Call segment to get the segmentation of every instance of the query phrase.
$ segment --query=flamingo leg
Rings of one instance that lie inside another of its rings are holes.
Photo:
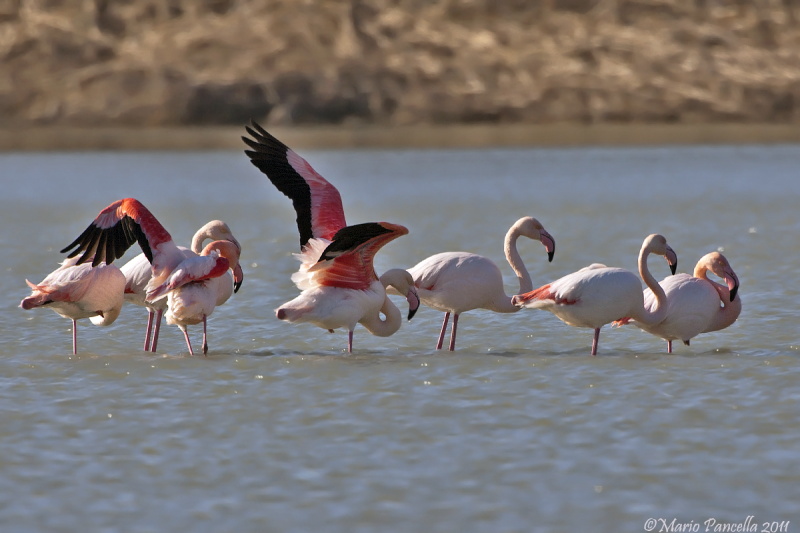
[[[160,309],[156,311],[155,331],[154,329],[151,350],[152,352],[156,352],[157,346],[164,309]]]
[[[348,353],[352,353],[353,336],[353,332],[351,329],[348,333]]]
[[[591,352],[591,355],[594,356],[596,355],[599,341],[600,328],[595,328]]]
[[[203,337],[202,350],[204,355],[207,355],[208,350],[207,337],[207,332],[206,327],[207,323],[206,319],[206,315],[203,315]]]
[[[148,319],[146,333],[143,350],[146,351],[150,351],[151,331],[153,322],[154,314],[154,310],[150,309],[148,313]]]
[[[194,355],[193,351],[189,337],[188,332],[186,328],[183,328],[183,331],[190,355]]]
[[[444,318],[441,331],[438,340],[435,350],[439,350],[442,348],[443,342],[444,337],[449,320],[450,312],[446,312]]]
[[[451,333],[451,337],[449,347],[449,351],[454,351],[456,338],[458,320],[459,318],[459,314],[453,314],[453,321]]]
[[[668,354],[672,354],[673,353],[672,346],[672,340],[668,340],[667,342],[668,344]]]
[[[76,319],[72,319],[73,327],[72,337],[73,345],[73,355],[77,355],[77,321]]]

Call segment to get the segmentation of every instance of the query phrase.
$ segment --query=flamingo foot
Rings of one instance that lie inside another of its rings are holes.
[[[443,344],[443,340],[449,320],[450,312],[446,312],[444,318],[444,319],[436,347],[435,350],[441,350]]]
[[[190,355],[194,355],[191,343],[188,335],[188,331],[184,328],[183,331],[187,345]]]
[[[73,355],[77,355],[77,321],[76,319],[72,319],[73,325],[72,337],[73,343]]]
[[[206,317],[204,314],[203,319],[203,336],[202,349],[204,356],[207,356],[208,349],[207,338],[206,321]]]
[[[148,317],[146,335],[143,350],[146,351],[150,351],[151,332],[155,311],[151,309],[148,313]]]
[[[163,309],[159,309],[156,313],[155,329],[153,335],[151,349],[152,353],[157,351],[157,346],[160,332],[160,328],[164,311]]]
[[[459,314],[453,314],[453,321],[451,333],[451,337],[449,347],[449,351],[454,351],[455,347],[457,328],[458,321],[459,317]]]

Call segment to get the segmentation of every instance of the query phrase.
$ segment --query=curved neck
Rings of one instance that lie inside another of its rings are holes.
[[[742,308],[741,299],[741,295],[737,295],[733,302],[730,301],[730,292],[727,286],[708,280],[720,296],[720,308],[713,318],[710,324],[703,332],[710,332],[724,329],[731,325],[737,320]]]
[[[639,273],[646,286],[650,288],[656,300],[654,305],[648,309],[642,305],[641,316],[636,318],[636,320],[648,325],[652,325],[660,322],[666,318],[667,309],[666,304],[666,296],[665,292],[661,286],[649,271],[647,264],[647,258],[651,252],[644,246],[639,255],[638,263]]]
[[[203,244],[206,240],[211,238],[211,236],[201,228],[202,229],[194,234],[190,247],[193,252],[199,255],[203,249]]]
[[[391,301],[387,295],[381,308],[378,313],[365,315],[359,322],[371,333],[376,336],[383,337],[387,337],[392,335],[399,330],[402,322],[402,316],[400,311]],[[385,316],[382,320],[381,315]]]
[[[517,249],[517,241],[520,234],[519,225],[519,221],[509,229],[505,237],[504,244],[504,250],[507,261],[516,274],[519,284],[519,291],[515,294],[520,294],[533,291],[533,284],[529,273],[527,270]]]

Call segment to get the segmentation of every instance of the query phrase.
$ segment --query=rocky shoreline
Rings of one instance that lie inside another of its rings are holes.
[[[0,6],[0,129],[40,126],[171,127],[193,125],[244,125],[251,117],[276,126],[345,125],[407,126],[412,125],[493,124],[748,123],[797,124],[800,118],[800,3],[795,0],[438,0],[261,0],[12,0]]]

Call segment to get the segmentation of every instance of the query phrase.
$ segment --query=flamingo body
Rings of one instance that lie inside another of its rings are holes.
[[[141,253],[133,258],[120,268],[126,279],[125,294],[125,301],[132,304],[145,307],[148,311],[148,322],[144,347],[145,351],[156,351],[159,335],[161,318],[167,307],[167,298],[163,297],[151,302],[146,300],[146,288],[152,277],[151,265],[145,254]],[[212,220],[197,230],[192,238],[191,249],[178,245],[178,250],[187,258],[196,256],[202,251],[204,240],[227,240],[232,242],[241,249],[240,245],[232,233],[228,225],[221,220]],[[221,284],[220,295],[216,305],[223,305],[233,293],[234,276],[230,270],[223,274],[227,282]]]
[[[347,226],[340,195],[337,189],[314,170],[309,163],[254,122],[245,130],[253,138],[241,137],[251,149],[245,151],[252,164],[268,177],[275,187],[291,199],[296,213],[301,251],[296,256],[301,262],[300,270],[291,277],[302,293],[276,310],[276,318],[290,322],[308,322],[328,330],[343,328],[348,329],[348,351],[352,352],[353,329],[360,323],[377,336],[391,335],[399,329],[401,321],[399,312],[386,294],[386,286],[393,285],[405,294],[409,303],[409,320],[420,303],[411,276],[387,272],[379,279],[374,269],[373,260],[378,250],[392,240],[409,232],[405,227],[387,222],[374,222]]]
[[[632,322],[642,329],[667,341],[668,345],[668,353],[672,353],[672,340],[680,340],[689,346],[690,340],[701,333],[721,330],[735,322],[741,311],[741,296],[738,297],[739,280],[726,258],[718,252],[712,252],[702,257],[698,262],[692,275],[682,273],[664,279],[659,283],[665,293],[667,302],[666,315],[662,321],[652,324]],[[656,304],[652,290],[648,288],[644,293],[645,306],[649,308]],[[710,280],[707,276],[708,270],[724,279],[726,286]]]
[[[153,303],[185,285],[223,276],[229,268],[233,270],[234,291],[238,290],[243,280],[243,275],[238,260],[240,249],[238,243],[225,240],[215,241],[207,246],[199,256],[176,245],[167,231],[145,206],[133,198],[126,198],[117,201],[103,209],[83,233],[61,252],[65,253],[71,251],[68,258],[76,258],[79,264],[92,260],[93,264],[102,256],[108,263],[122,256],[134,242],[138,242],[151,266],[149,279],[144,286],[145,302]],[[193,353],[186,329],[182,327],[190,353]],[[207,350],[204,315],[204,352]],[[143,282],[144,274],[135,277],[139,283]],[[215,292],[213,296],[215,302],[221,297]]]
[[[625,269],[609,267],[584,268],[552,282],[524,307],[543,309],[550,311],[565,323],[574,327],[599,328],[617,319],[635,314],[643,307],[642,285],[640,279],[633,273]]]
[[[39,285],[26,281],[33,293],[21,301],[20,307],[27,310],[42,307],[48,307],[60,315],[73,321],[73,354],[77,354],[77,320],[88,317],[93,324],[104,326],[112,324],[119,316],[124,299],[123,294],[125,283],[125,277],[116,266],[101,263],[94,267],[89,264],[76,265],[78,259],[66,259],[56,271],[52,271]]]
[[[458,321],[461,314],[474,309],[485,309],[500,313],[515,313],[520,309],[511,303],[511,297],[505,293],[503,277],[499,268],[491,259],[477,254],[465,252],[442,252],[426,258],[408,270],[414,279],[422,303],[445,314],[436,349],[441,349],[449,318],[453,314],[449,351],[455,350]],[[516,221],[506,233],[504,244],[506,258],[519,280],[519,292],[526,292],[532,289],[531,278],[517,250],[517,239],[522,236],[541,241],[548,253],[548,258],[551,262],[555,249],[555,241],[538,220],[531,217],[523,217]]]
[[[677,256],[662,235],[652,234],[645,239],[640,250],[638,259],[639,273],[645,284],[653,290],[657,303],[653,308],[645,309],[641,281],[633,272],[596,263],[527,293],[514,296],[511,302],[521,307],[544,309],[551,312],[568,325],[595,329],[591,353],[596,356],[601,326],[614,321],[631,319],[650,324],[663,320],[666,312],[666,297],[663,290],[650,273],[647,264],[647,258],[652,252],[666,257],[673,275],[677,266]]]

